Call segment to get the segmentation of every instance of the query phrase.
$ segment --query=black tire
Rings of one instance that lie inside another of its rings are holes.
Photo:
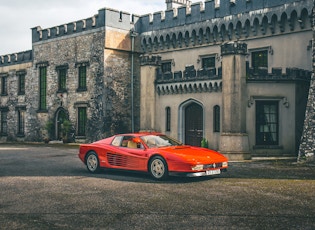
[[[88,171],[92,173],[96,173],[99,172],[100,168],[99,164],[99,160],[97,154],[94,152],[89,152],[86,157],[86,164]]]
[[[157,180],[163,180],[167,178],[168,176],[168,167],[166,161],[160,156],[154,156],[149,162],[148,168],[149,166],[149,171],[152,177]]]

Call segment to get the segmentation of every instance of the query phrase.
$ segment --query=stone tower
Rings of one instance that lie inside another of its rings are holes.
[[[140,126],[140,130],[145,131],[150,131],[155,130],[156,124],[155,125],[156,116],[155,118],[156,113],[155,108],[156,102],[155,85],[156,67],[160,66],[161,58],[160,56],[149,56],[145,55],[140,57],[141,61],[140,88],[140,112]]]
[[[170,9],[177,8],[183,6],[189,6],[191,5],[191,1],[187,0],[166,0],[167,11],[168,10],[172,10]]]
[[[221,45],[222,63],[222,80],[223,84],[222,93],[222,131],[220,141],[220,152],[226,155],[231,160],[246,160],[251,158],[249,147],[249,143],[248,136],[246,132],[246,64],[245,57],[247,53],[247,44],[235,42],[232,42]]]
[[[313,35],[313,40],[312,44],[313,54],[313,73],[310,85],[308,100],[305,116],[304,127],[299,150],[298,157],[298,162],[309,161],[314,161],[315,159],[314,155],[315,149],[315,138],[314,140],[315,132],[315,79],[314,75],[315,67],[315,49],[314,45],[315,33],[315,2],[314,0],[313,15],[312,19]]]

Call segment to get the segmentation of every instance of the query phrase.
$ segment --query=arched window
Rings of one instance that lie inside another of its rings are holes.
[[[216,105],[215,107],[214,105],[213,114],[213,132],[220,132],[220,106]]]
[[[166,131],[170,131],[171,129],[171,111],[170,107],[166,107],[166,111],[165,109],[166,113]]]

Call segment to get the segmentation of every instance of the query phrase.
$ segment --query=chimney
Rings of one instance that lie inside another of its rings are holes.
[[[166,0],[166,4],[167,10],[171,10],[171,9],[180,7],[185,6],[189,6],[191,5],[191,1],[189,0]]]

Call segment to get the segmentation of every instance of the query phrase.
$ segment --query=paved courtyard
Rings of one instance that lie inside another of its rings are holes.
[[[157,182],[151,179],[147,174],[106,170],[92,176],[77,157],[77,146],[52,145],[10,145],[0,144],[0,229],[312,229],[315,229],[315,165],[300,165],[291,160],[272,160],[240,162],[232,162],[227,173],[213,178],[179,178],[175,177],[163,182]]]

